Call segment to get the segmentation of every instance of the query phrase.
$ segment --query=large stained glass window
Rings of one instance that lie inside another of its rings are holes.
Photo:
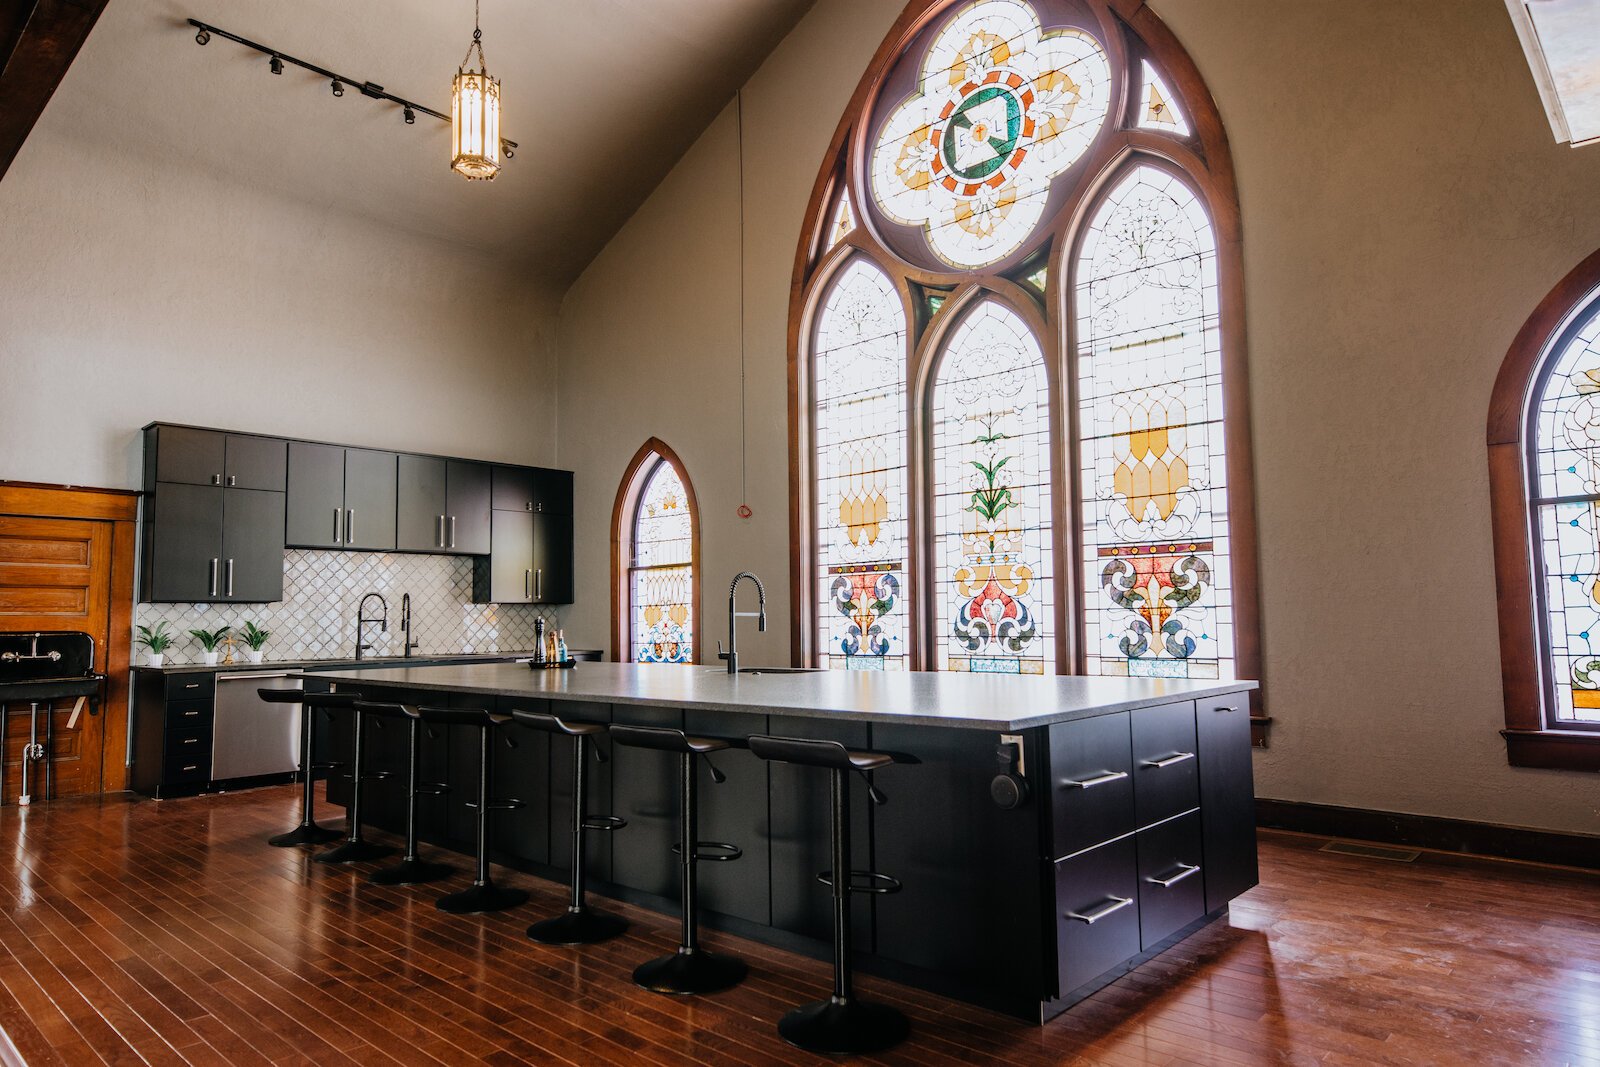
[[[816,478],[815,506],[818,655],[820,665],[856,669],[905,669],[907,653],[906,609],[908,542],[906,507],[906,321],[901,299],[888,275],[864,258],[856,258],[840,270],[817,319],[813,360],[813,383]]]
[[[693,575],[693,519],[688,492],[674,465],[659,455],[639,469],[643,487],[638,491],[630,541],[631,557],[627,578],[632,657],[638,663],[690,663],[694,661]]]
[[[1083,156],[1103,126],[1111,101],[1110,67],[1097,39],[1074,27],[1045,32],[1033,6],[1020,0],[980,0],[958,9],[937,34],[920,67],[914,92],[889,114],[877,134],[870,162],[870,182],[880,210],[897,223],[921,227],[935,256],[953,268],[977,268],[994,263],[1018,249],[1033,234],[1043,214],[1052,180]]]
[[[1234,655],[1215,240],[1206,211],[1187,185],[1168,171],[1139,165],[1116,183],[1090,218],[1077,265],[1078,371],[1085,652],[1088,673],[1164,677],[1232,677]]]
[[[1551,712],[1555,724],[1600,723],[1600,300],[1595,300],[1563,334],[1545,360],[1549,368],[1535,409],[1535,510],[1546,631],[1544,643],[1553,697]]]
[[[967,314],[952,334],[940,359],[932,396],[931,413],[936,619],[935,664],[939,669],[1000,673],[1054,673],[1050,412],[1047,375],[1041,347],[1020,315],[995,299],[984,299]]]

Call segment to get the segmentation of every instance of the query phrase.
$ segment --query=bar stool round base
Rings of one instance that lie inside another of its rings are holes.
[[[395,851],[392,847],[377,844],[364,841],[348,841],[344,844],[313,857],[315,862],[343,864],[361,862],[387,857]]]
[[[742,982],[748,972],[745,962],[739,958],[715,955],[699,950],[685,953],[681,951],[642,964],[632,973],[635,983],[651,991],[673,995],[707,994],[725,990]]]
[[[439,898],[435,904],[439,910],[454,914],[474,914],[500,911],[518,906],[527,901],[528,893],[519,889],[498,886],[490,882],[475,884],[468,889]]]
[[[807,1051],[826,1054],[862,1054],[885,1050],[901,1042],[909,1033],[909,1023],[901,1013],[890,1007],[852,999],[843,1003],[828,999],[796,1008],[785,1015],[778,1025],[779,1034],[789,1043]]]
[[[286,847],[313,844],[325,844],[343,837],[345,832],[336,829],[312,824],[303,824],[290,831],[268,838],[268,845],[279,847]]]
[[[620,935],[627,930],[629,924],[619,917],[595,912],[586,908],[569,910],[563,915],[531,924],[526,935],[536,941],[547,945],[568,946],[598,943]]]
[[[392,866],[376,870],[369,878],[370,884],[393,886],[421,884],[440,880],[454,873],[455,868],[445,864],[413,859],[402,861]]]

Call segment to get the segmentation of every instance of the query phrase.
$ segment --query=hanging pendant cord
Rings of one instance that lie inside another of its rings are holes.
[[[475,0],[475,27],[472,42],[469,46],[461,64],[462,69],[466,69],[467,65],[475,49],[479,59],[479,73],[487,74],[487,65],[481,42],[482,36],[480,23],[481,19],[481,0]]]
[[[742,86],[736,93],[736,145],[738,157],[739,241],[739,339],[741,402],[741,505],[747,504],[747,400],[746,377],[745,300],[745,182],[743,145]]]

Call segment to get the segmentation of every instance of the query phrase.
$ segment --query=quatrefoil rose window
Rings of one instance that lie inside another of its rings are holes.
[[[1110,101],[1111,70],[1100,44],[1086,32],[1069,28],[1045,34],[1033,9],[1019,0],[981,0],[958,12],[938,33],[919,71],[916,91],[889,115],[871,155],[871,184],[879,208],[893,221],[922,228],[934,253],[951,268],[976,269],[997,262],[1023,246],[1042,218],[1053,179],[1083,156],[1104,124]]]

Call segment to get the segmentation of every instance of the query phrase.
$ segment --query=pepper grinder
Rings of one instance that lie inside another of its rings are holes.
[[[544,617],[536,617],[534,626],[535,636],[533,655],[533,663],[538,664],[544,664],[547,660],[545,645],[545,635],[546,625]]]

